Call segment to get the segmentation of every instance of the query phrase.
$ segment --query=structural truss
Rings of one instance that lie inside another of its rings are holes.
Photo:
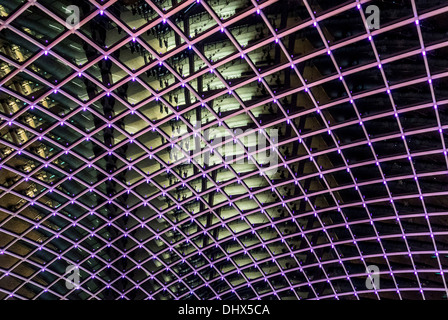
[[[448,4],[441,0],[350,1],[338,0],[27,0],[0,0],[0,299],[247,299],[446,299],[448,263],[448,161],[446,148],[448,123]],[[370,4],[379,8],[379,28],[369,28]],[[69,286],[74,278],[79,273],[79,286]],[[260,148],[259,138],[267,140],[264,148]]]

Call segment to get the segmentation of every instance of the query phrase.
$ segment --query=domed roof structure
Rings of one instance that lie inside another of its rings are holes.
[[[448,4],[440,0],[351,1],[337,0],[125,0],[0,0],[0,299],[300,300],[305,299],[446,299],[448,254],[448,136]]]

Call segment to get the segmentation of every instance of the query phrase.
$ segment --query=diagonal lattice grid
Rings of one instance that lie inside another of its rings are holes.
[[[446,210],[448,162],[445,142],[447,93],[446,37],[448,8],[442,1],[266,1],[234,0],[166,1],[120,0],[100,1],[0,0],[1,79],[0,198],[0,298],[10,299],[446,299],[448,290],[445,275],[448,256]],[[264,136],[275,163],[267,163],[248,137],[255,132]],[[368,28],[366,8],[372,4],[380,7],[380,29]],[[80,273],[80,288],[66,287],[66,266],[75,266]],[[67,26],[67,6],[77,6],[81,18],[75,29]],[[368,268],[373,265],[379,267],[380,285],[367,288]],[[231,151],[224,148],[225,141],[235,146]],[[278,140],[268,133],[278,129]]]

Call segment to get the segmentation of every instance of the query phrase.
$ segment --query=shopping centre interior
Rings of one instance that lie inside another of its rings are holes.
[[[448,245],[448,4],[441,0],[156,0],[0,0],[0,299],[201,300],[432,299],[447,299]],[[67,287],[67,269],[73,265],[79,273],[79,287]],[[368,6],[379,8],[379,28],[370,28]],[[379,281],[375,282],[369,270],[376,267]]]

